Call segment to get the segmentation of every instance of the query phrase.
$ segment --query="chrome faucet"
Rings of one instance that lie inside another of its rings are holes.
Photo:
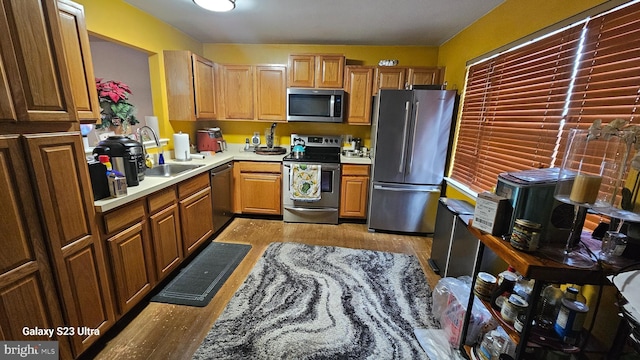
[[[145,125],[138,128],[136,133],[142,145],[143,150],[145,159],[149,156],[144,143],[142,136],[143,131],[147,130],[150,131],[153,136],[153,138],[159,151],[158,164],[164,164],[163,151],[159,138],[155,131],[150,127]],[[148,137],[148,132],[147,135]]]

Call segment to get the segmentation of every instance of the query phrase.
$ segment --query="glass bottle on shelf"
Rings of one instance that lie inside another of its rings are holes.
[[[552,328],[558,313],[564,293],[563,292],[558,284],[550,284],[545,287],[541,294],[540,307],[538,318],[538,325],[545,329],[550,329]]]

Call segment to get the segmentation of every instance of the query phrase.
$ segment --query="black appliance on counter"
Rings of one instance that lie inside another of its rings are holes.
[[[127,181],[127,186],[137,186],[144,178],[144,172],[146,168],[142,144],[134,140],[122,135],[113,135],[102,141],[94,148],[93,153],[96,158],[100,155],[109,155],[113,169],[125,174]]]
[[[107,169],[105,165],[94,159],[87,160],[91,183],[92,187],[92,191],[94,196],[94,201],[110,197],[110,191],[109,189],[107,175],[106,176]]]

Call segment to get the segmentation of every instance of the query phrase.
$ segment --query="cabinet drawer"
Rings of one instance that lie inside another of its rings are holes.
[[[140,200],[133,203],[116,209],[104,215],[104,220],[105,232],[109,234],[113,233],[141,220],[145,218],[145,213],[143,201]]]
[[[192,178],[184,181],[178,184],[178,190],[179,198],[183,198],[200,190],[210,186],[210,176],[208,172],[195,176]]]
[[[240,172],[249,172],[270,173],[281,173],[281,163],[265,162],[239,162]]]
[[[345,176],[350,176],[348,175],[355,176],[369,176],[369,165],[361,165],[347,164],[343,164],[342,167],[342,175]]]
[[[161,190],[149,196],[147,200],[149,211],[152,214],[165,207],[169,205],[174,203],[176,199],[176,191],[175,186],[171,186],[171,187]]]

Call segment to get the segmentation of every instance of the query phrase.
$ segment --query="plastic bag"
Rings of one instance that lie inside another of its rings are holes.
[[[433,308],[435,316],[439,317],[441,327],[444,331],[451,346],[455,348],[459,347],[461,334],[465,315],[471,289],[471,279],[468,277],[454,278],[447,277],[440,279],[433,292]],[[479,299],[474,298],[474,303],[473,310],[470,317],[465,344],[472,345],[477,342],[478,338],[487,331],[495,328],[497,323],[489,312]]]
[[[441,329],[428,329],[416,328],[414,331],[415,336],[423,349],[429,358],[434,360],[445,359],[456,359],[463,360],[464,358],[459,351],[452,349],[448,341],[446,333]]]

